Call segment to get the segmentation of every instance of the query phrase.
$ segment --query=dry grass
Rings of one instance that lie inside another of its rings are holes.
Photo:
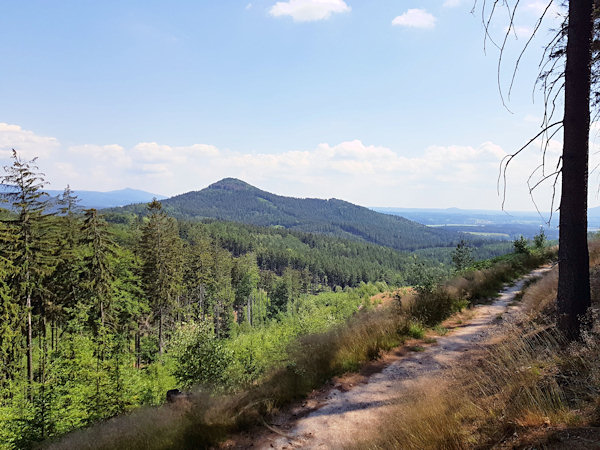
[[[478,447],[487,448],[496,446],[516,433],[521,434],[529,428],[579,424],[585,420],[577,412],[584,404],[593,402],[599,386],[598,379],[590,383],[600,368],[597,345],[566,350],[554,330],[536,327],[529,330],[526,336],[512,336],[491,344],[465,366],[456,370],[449,376],[424,380],[419,387],[404,395],[404,399],[382,421],[386,426],[377,430],[377,436],[367,436],[356,448],[457,449]]]
[[[366,434],[356,448],[450,449],[512,447],[524,443],[531,444],[526,436],[535,436],[534,442],[543,442],[549,430],[588,425],[597,426],[600,422],[600,327],[595,319],[596,327],[587,333],[585,342],[566,345],[551,320],[556,294],[557,270],[555,269],[531,285],[524,294],[522,314],[517,321],[505,325],[502,333],[490,341],[473,356],[444,377],[426,380],[418,387],[408,393],[403,392],[404,400],[396,406],[382,422],[386,426],[377,430],[377,435]],[[600,245],[594,243],[590,250],[591,262],[600,263]],[[594,267],[593,285],[600,286],[600,268]]]

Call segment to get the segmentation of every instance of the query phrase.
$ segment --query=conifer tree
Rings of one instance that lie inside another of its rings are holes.
[[[20,310],[18,303],[14,301],[7,280],[9,280],[15,275],[15,269],[11,262],[10,245],[11,247],[13,237],[6,229],[4,225],[0,223],[0,325],[0,392],[2,391],[8,380],[14,379],[17,372],[21,337],[21,326],[19,318]]]
[[[13,258],[14,266],[18,268],[18,273],[16,278],[15,288],[23,304],[26,320],[27,377],[30,388],[33,383],[33,325],[32,316],[34,295],[39,294],[42,278],[49,270],[50,261],[49,254],[51,247],[49,240],[49,216],[46,212],[48,205],[47,195],[43,190],[45,185],[44,174],[39,172],[36,162],[37,158],[27,161],[22,160],[13,148],[12,155],[13,162],[11,166],[4,166],[5,174],[1,179],[2,184],[8,185],[8,190],[2,195],[10,204],[16,214],[15,218],[6,220],[14,234]]]
[[[164,353],[164,321],[170,310],[175,303],[177,295],[181,289],[181,283],[182,243],[178,233],[177,222],[166,215],[162,208],[162,204],[155,199],[148,204],[148,220],[143,228],[141,240],[142,276],[143,287],[149,301],[150,307],[158,323],[158,336],[159,354]]]
[[[81,208],[77,197],[68,184],[63,193],[58,199],[57,203],[59,207],[58,232],[58,247],[56,253],[57,265],[50,282],[49,290],[53,295],[54,300],[51,311],[52,329],[52,348],[55,348],[58,337],[57,322],[67,322],[70,318],[65,316],[66,312],[74,313],[81,289],[80,282],[80,275],[82,271],[82,264],[80,252],[81,236]]]
[[[455,249],[452,253],[452,261],[457,271],[461,271],[467,268],[471,264],[473,263],[472,249],[467,242],[461,239],[461,240],[457,245]]]
[[[88,252],[84,258],[85,278],[90,296],[93,300],[93,304],[96,312],[94,320],[98,320],[102,329],[106,326],[107,308],[110,308],[112,282],[114,278],[110,263],[110,257],[115,254],[115,245],[111,238],[106,221],[98,213],[94,208],[85,210],[84,219],[82,227],[83,238],[82,241],[83,245],[87,247]]]

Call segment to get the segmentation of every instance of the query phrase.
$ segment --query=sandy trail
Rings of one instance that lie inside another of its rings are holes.
[[[466,324],[455,329],[448,335],[437,338],[437,343],[421,352],[411,353],[392,363],[381,371],[369,377],[366,382],[344,392],[335,387],[328,392],[321,406],[300,418],[289,421],[289,415],[272,421],[274,425],[281,430],[282,434],[271,433],[252,443],[253,448],[274,448],[279,449],[302,448],[338,448],[352,444],[358,435],[364,434],[365,429],[376,430],[387,407],[396,400],[414,384],[429,376],[436,375],[458,363],[460,358],[470,349],[475,348],[489,332],[496,328],[495,324],[499,315],[505,316],[518,308],[508,308],[510,304],[521,289],[526,278],[539,276],[551,268],[545,267],[536,270],[500,292],[499,296],[492,304],[475,307],[476,314],[473,319]],[[302,416],[301,407],[297,412]]]

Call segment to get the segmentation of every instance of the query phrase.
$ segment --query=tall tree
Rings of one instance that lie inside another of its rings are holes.
[[[542,131],[516,152],[507,156],[503,162],[504,180],[508,164],[520,153],[539,137],[543,140],[542,178],[530,185],[530,192],[546,180],[554,180],[554,188],[560,175],[562,177],[559,230],[559,273],[557,303],[558,317],[558,326],[568,339],[580,338],[581,318],[590,305],[589,257],[587,239],[587,205],[590,116],[592,81],[598,86],[600,80],[597,75],[592,76],[592,64],[598,64],[598,46],[596,41],[596,58],[593,53],[594,21],[600,1],[594,0],[567,1],[568,9],[564,22],[546,48],[544,55],[548,62],[542,65],[541,81],[544,94],[545,113]],[[545,172],[546,152],[551,139],[558,133],[563,128],[563,150],[555,171],[549,174]],[[500,46],[500,65],[508,37],[515,28],[514,20],[519,1],[502,3],[509,9],[510,22],[504,40]],[[554,0],[547,0],[546,5],[536,25],[532,35],[523,48],[514,68],[511,85],[522,57],[551,7]],[[564,114],[562,120],[550,123],[556,109],[557,100],[564,91]],[[494,0],[489,19],[485,22],[486,36],[489,36],[489,23],[498,3]],[[598,106],[599,97],[597,92],[594,102]],[[559,63],[564,61],[564,67]]]
[[[49,289],[52,294],[53,302],[51,310],[52,330],[52,347],[55,347],[58,336],[56,328],[60,322],[63,326],[68,319],[68,313],[74,313],[81,289],[80,282],[80,276],[83,269],[80,250],[82,210],[77,197],[67,184],[63,193],[58,199],[57,204],[59,217],[57,221],[58,235],[58,245],[56,255],[58,262],[55,270],[49,282]]]
[[[32,321],[33,297],[40,289],[41,280],[48,269],[48,251],[50,247],[48,241],[48,224],[47,220],[50,215],[45,212],[48,206],[47,195],[43,189],[45,185],[44,176],[36,165],[37,158],[27,161],[22,160],[13,148],[12,155],[13,165],[3,167],[6,173],[1,179],[2,183],[9,186],[3,196],[8,200],[17,216],[7,221],[15,234],[14,247],[14,264],[18,269],[16,288],[22,300],[26,315],[27,378],[30,386],[33,382],[33,325]]]
[[[14,276],[15,270],[11,261],[12,257],[10,249],[12,245],[14,237],[7,231],[5,226],[0,223],[0,393],[6,385],[6,382],[14,378],[16,374],[19,360],[19,351],[21,340],[21,331],[22,327],[19,320],[20,310],[18,303],[13,299],[8,280]]]
[[[164,353],[164,319],[175,302],[177,294],[181,288],[182,241],[179,237],[177,223],[173,218],[168,217],[162,208],[162,204],[155,199],[148,204],[148,220],[143,228],[141,237],[142,279],[143,286],[151,308],[158,321],[158,334],[159,354]]]
[[[563,121],[564,133],[562,160],[562,187],[560,208],[559,265],[558,295],[557,300],[559,328],[570,338],[578,338],[580,333],[580,318],[587,310],[591,303],[590,294],[589,261],[587,238],[588,159],[589,151],[590,103],[593,20],[594,0],[569,0],[568,33],[566,51],[565,84],[565,108]]]
[[[112,284],[114,277],[110,262],[110,257],[115,254],[115,246],[108,229],[108,225],[94,208],[85,210],[85,217],[82,227],[83,237],[82,241],[83,245],[87,247],[88,252],[84,258],[85,278],[89,294],[93,300],[93,304],[96,311],[95,319],[98,320],[102,329],[105,328],[107,312],[111,299],[111,294]]]

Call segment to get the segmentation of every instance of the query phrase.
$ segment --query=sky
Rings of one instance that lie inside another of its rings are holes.
[[[521,0],[500,68],[498,52],[490,40],[485,38],[480,0],[473,10],[473,0],[277,0],[113,1],[69,0],[19,2],[0,0],[0,165],[9,164],[12,147],[25,159],[35,158],[51,189],[108,190],[130,187],[168,196],[200,189],[224,177],[236,177],[270,192],[299,197],[338,198],[366,206],[501,209],[503,199],[497,188],[500,161],[539,132],[544,110],[541,93],[534,88],[542,51],[560,8],[554,6],[522,59],[509,100],[508,89],[514,64],[546,3],[539,0]],[[539,165],[541,149],[537,142],[512,162],[508,170],[505,209],[534,210],[527,188],[528,175]],[[489,27],[492,40],[500,42],[508,27],[506,10],[497,11]],[[540,210],[550,208],[551,189],[542,185],[534,197]],[[597,172],[590,176],[590,207],[599,205]],[[561,135],[556,135],[548,149],[549,165],[561,152]],[[600,147],[592,140],[592,168]]]

